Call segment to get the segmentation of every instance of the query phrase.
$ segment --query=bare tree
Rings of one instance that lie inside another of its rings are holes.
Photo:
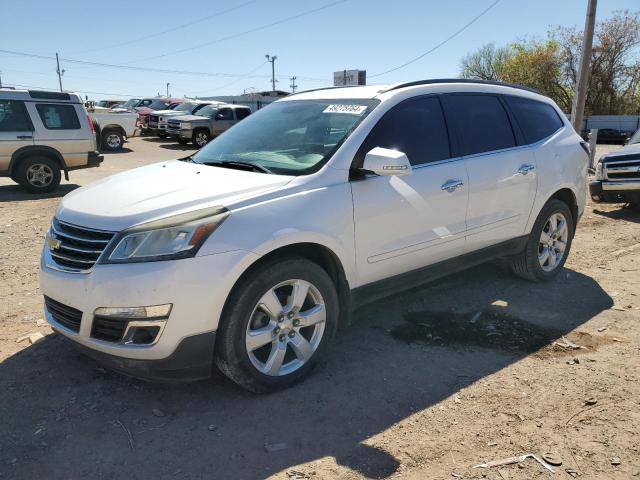
[[[461,71],[460,76],[463,78],[485,80],[502,80],[501,71],[504,64],[512,54],[510,47],[504,47],[496,48],[494,44],[490,43],[481,47],[476,51],[463,58],[461,62]]]

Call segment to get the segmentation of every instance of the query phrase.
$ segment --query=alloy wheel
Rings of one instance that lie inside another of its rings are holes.
[[[274,286],[264,293],[253,310],[246,330],[245,345],[251,363],[261,373],[271,376],[283,376],[295,372],[309,361],[321,343],[326,326],[326,310],[323,297],[315,286],[307,281],[299,279],[291,279]]]
[[[196,142],[199,147],[205,146],[208,141],[208,139],[206,133],[202,132],[198,132],[196,135]]]
[[[108,146],[112,149],[118,149],[121,145],[121,141],[120,137],[116,134],[109,134],[106,138],[106,142]]]
[[[560,264],[565,254],[569,233],[568,225],[565,216],[561,213],[553,213],[546,222],[542,230],[539,241],[538,252],[538,258],[541,268],[546,272],[551,272]]]
[[[29,184],[35,187],[41,188],[46,187],[51,184],[54,175],[52,169],[48,165],[44,164],[39,164],[37,163],[29,166],[26,172],[26,177]]]

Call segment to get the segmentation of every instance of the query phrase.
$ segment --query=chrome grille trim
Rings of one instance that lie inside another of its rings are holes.
[[[115,232],[105,231],[83,227],[60,221],[54,217],[47,238],[47,248],[55,267],[60,267],[63,271],[78,272],[85,272],[91,270],[115,235]]]

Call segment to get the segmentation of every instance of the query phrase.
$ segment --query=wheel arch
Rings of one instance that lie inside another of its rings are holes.
[[[579,213],[578,209],[577,198],[575,194],[571,188],[566,187],[558,190],[546,200],[545,204],[552,199],[556,199],[561,201],[567,205],[572,213],[574,228],[577,224],[579,219]]]
[[[116,131],[126,138],[127,137],[126,133],[124,129],[121,125],[117,124],[108,124],[104,126],[101,126],[101,133],[103,134],[107,132],[112,130]]]
[[[298,242],[276,248],[259,257],[245,269],[235,282],[230,290],[224,305],[223,312],[229,307],[228,303],[232,293],[246,277],[259,268],[272,262],[288,258],[304,258],[315,263],[325,270],[335,285],[339,300],[340,316],[338,324],[341,329],[351,323],[351,289],[342,262],[334,251],[322,244],[311,242]]]
[[[43,146],[25,146],[18,149],[12,155],[9,165],[9,171],[10,175],[13,175],[18,164],[23,160],[33,156],[43,156],[49,158],[54,161],[59,165],[60,169],[64,171],[65,179],[68,180],[68,169],[65,160],[59,151],[51,147],[42,145]]]

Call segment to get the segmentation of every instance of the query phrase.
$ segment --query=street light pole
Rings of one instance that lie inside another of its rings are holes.
[[[170,84],[168,81],[166,84],[166,96],[169,97],[169,88]]]
[[[271,56],[267,53],[265,56],[268,62],[272,63],[272,90],[275,94],[276,89],[275,82],[276,84],[275,75],[275,61],[277,58],[277,56]]]
[[[582,129],[582,125],[590,70],[590,64],[596,13],[597,0],[589,0],[585,24],[579,72],[576,84],[576,90],[572,107],[572,122],[575,130],[580,133]]]

